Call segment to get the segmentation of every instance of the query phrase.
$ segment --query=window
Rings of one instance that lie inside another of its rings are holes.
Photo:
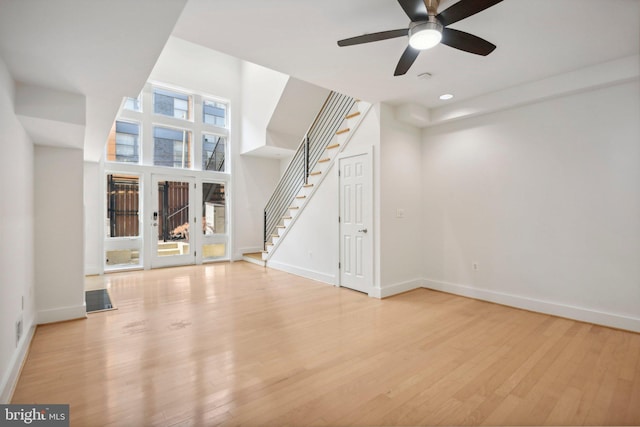
[[[222,103],[212,101],[204,100],[203,103],[203,123],[221,127],[226,127],[226,118],[227,106]]]
[[[190,168],[191,138],[191,131],[159,127],[154,127],[154,165],[159,166],[163,166],[186,169]]]
[[[159,88],[154,88],[154,113],[166,116],[187,120],[191,119],[191,96]]]
[[[111,161],[129,163],[139,163],[139,138],[140,128],[139,124],[135,123],[120,121],[116,121],[110,133],[107,145],[107,153],[106,160]]]
[[[226,201],[226,194],[232,184],[230,156],[232,137],[229,126],[232,109],[231,101],[176,86],[147,82],[138,97],[124,98],[120,111],[113,124],[102,160],[103,171],[103,186],[101,199],[105,204],[100,214],[104,239],[102,249],[104,271],[115,271],[160,265],[172,265],[185,262],[183,254],[191,254],[190,262],[211,262],[229,258],[232,221]],[[151,209],[146,215],[143,209]]]
[[[225,172],[225,160],[226,138],[221,136],[206,134],[203,135],[202,156],[202,170]]]
[[[126,110],[140,112],[142,111],[141,96],[140,94],[137,98],[133,98],[127,97],[124,102],[123,108]]]
[[[107,174],[107,221],[108,237],[128,237],[139,236],[139,226],[140,222],[139,211],[139,177],[135,176],[118,174]]]
[[[224,234],[226,229],[226,206],[225,183],[208,183],[204,182],[202,187],[203,191],[203,235]]]

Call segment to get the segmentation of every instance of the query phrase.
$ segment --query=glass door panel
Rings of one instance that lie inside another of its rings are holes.
[[[153,198],[152,205],[154,209],[152,216],[152,267],[193,264],[195,261],[192,244],[192,236],[194,220],[191,210],[193,194],[192,189],[195,181],[190,178],[177,177],[166,178],[154,176],[153,181],[152,193]]]
[[[107,186],[106,193],[106,214],[104,256],[104,267],[106,271],[142,266],[142,239],[140,233],[141,218],[140,213],[140,177],[136,175],[110,173],[106,175]]]
[[[225,258],[227,255],[227,209],[225,184],[221,183],[203,182],[202,187],[202,245],[201,252],[203,261]]]

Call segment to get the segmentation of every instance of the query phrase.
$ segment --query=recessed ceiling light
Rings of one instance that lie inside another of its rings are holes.
[[[439,97],[440,100],[449,100],[453,98],[454,96],[451,94],[444,94]]]

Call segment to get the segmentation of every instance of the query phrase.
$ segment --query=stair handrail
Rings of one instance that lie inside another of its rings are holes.
[[[282,218],[295,199],[296,195],[303,186],[308,183],[309,174],[313,170],[325,149],[338,130],[346,115],[353,107],[356,102],[354,98],[332,91],[325,100],[319,112],[308,129],[271,196],[264,209],[263,239],[265,251],[268,238],[276,230]]]

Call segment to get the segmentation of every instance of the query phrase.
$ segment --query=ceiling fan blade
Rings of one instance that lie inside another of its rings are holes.
[[[412,46],[407,46],[398,63],[393,76],[398,76],[406,74],[406,73],[415,61],[420,51],[411,47]]]
[[[443,30],[441,43],[460,50],[479,55],[485,56],[491,53],[496,47],[495,45],[481,38],[471,34],[461,31],[449,28]]]
[[[461,0],[437,15],[438,19],[443,26],[447,26],[480,12],[502,1],[503,0]]]
[[[346,39],[341,40],[336,43],[341,47],[354,45],[384,40],[408,35],[408,29],[399,29],[393,30],[367,34]]]
[[[428,19],[428,15],[426,7],[424,0],[397,0],[409,18],[413,21],[423,21]]]

